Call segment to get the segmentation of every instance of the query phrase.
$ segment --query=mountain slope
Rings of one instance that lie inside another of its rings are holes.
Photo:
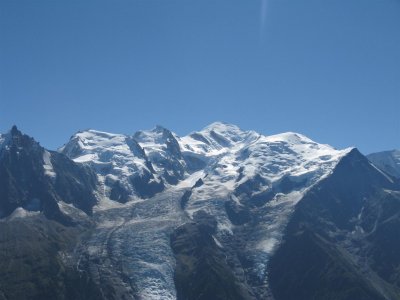
[[[272,258],[269,270],[272,289],[276,299],[400,299],[400,286],[398,281],[400,262],[400,243],[396,237],[400,232],[400,185],[377,169],[364,157],[357,150],[353,150],[349,155],[342,159],[331,175],[312,188],[298,204],[295,212],[285,231],[284,243],[279,247]]]
[[[8,281],[5,273],[0,272],[0,296],[24,300],[30,292],[40,298],[75,299],[77,293],[99,299],[300,299],[398,299],[400,283],[400,246],[398,242],[400,211],[400,183],[353,148],[338,150],[328,145],[319,144],[300,134],[291,132],[268,136],[241,129],[234,125],[216,122],[201,130],[182,137],[160,126],[130,135],[115,134],[91,130],[76,133],[58,152],[47,151],[32,139],[23,135],[15,128],[10,133],[0,136],[0,208],[3,214],[0,224],[0,232],[5,238],[0,248],[2,261],[15,261],[14,266],[23,266],[28,270],[25,277],[16,268],[11,268],[13,276]],[[53,289],[56,285],[61,287],[58,294],[40,294],[40,289]],[[11,227],[18,229],[19,243],[13,241]],[[40,279],[33,287],[27,283],[36,273]],[[24,255],[9,251],[18,244]],[[17,295],[15,290],[22,281],[24,289]]]
[[[400,178],[400,151],[398,150],[394,150],[390,151],[386,151],[375,153],[374,153],[367,155],[367,158],[379,168],[392,176],[399,178]]]
[[[62,147],[59,151],[75,161],[77,163],[90,166],[96,173],[103,187],[99,192],[105,197],[124,203],[136,196],[142,198],[150,197],[164,189],[164,185],[162,181],[155,173],[153,166],[146,155],[142,147],[131,137],[119,134],[114,134],[92,130],[80,132],[71,137],[70,141]]]
[[[198,280],[187,273],[180,274],[179,261],[193,246],[191,240],[196,235],[212,242],[207,248],[200,247],[191,259],[198,262],[191,270],[194,274],[200,274],[208,269],[210,265],[204,258],[204,251],[209,251],[209,258],[221,265],[213,279],[223,281],[229,272],[229,278],[235,278],[236,283],[226,282],[226,288],[236,286],[237,294],[252,299],[270,297],[266,269],[270,257],[282,238],[283,231],[296,204],[310,187],[329,174],[340,160],[350,149],[341,151],[314,142],[300,134],[288,133],[272,136],[264,136],[251,131],[244,131],[233,125],[222,123],[213,123],[201,131],[181,137],[159,126],[152,130],[138,132],[131,137],[142,148],[141,159],[151,164],[154,176],[164,181],[164,190],[141,200],[134,197],[125,205],[107,204],[98,208],[94,220],[98,224],[93,235],[82,248],[82,256],[87,258],[86,264],[90,270],[104,270],[108,282],[118,282],[119,293],[151,299],[162,293],[166,299],[188,296],[179,288]],[[115,172],[124,166],[139,165],[138,154],[133,153],[126,145],[127,136],[92,131],[77,134],[61,151],[80,163],[94,167],[99,177],[113,175],[117,177],[126,175]],[[215,220],[215,227],[212,233],[203,232],[195,218],[200,215],[206,220]],[[124,268],[121,274],[112,270],[108,263],[99,265],[99,260],[124,265],[129,261],[130,268]],[[111,160],[111,167],[105,170],[98,167]],[[190,234],[178,230],[180,225],[189,228]],[[193,293],[210,294],[209,290],[192,290]],[[124,277],[129,278],[129,287],[123,287]],[[197,288],[210,287],[214,284],[205,282]],[[91,275],[100,281],[100,274],[96,271]],[[160,250],[167,260],[159,261]],[[100,157],[106,157],[105,161],[98,163]],[[220,295],[234,296],[225,291]],[[210,277],[203,274],[202,278],[207,281]],[[175,241],[179,241],[180,247],[175,247]],[[177,268],[175,275],[171,271]],[[179,279],[184,278],[185,284]],[[134,244],[138,241],[140,246]]]
[[[68,264],[66,254],[72,252],[80,237],[84,235],[86,231],[80,227],[65,226],[57,222],[47,219],[41,215],[15,217],[6,221],[0,221],[0,300],[10,299],[21,300],[27,299],[38,300],[56,299],[60,300],[67,299],[88,300],[102,299],[100,289],[86,274],[76,269],[75,264]]]
[[[19,207],[25,210],[43,212],[48,218],[57,220],[65,223],[70,221],[68,216],[62,213],[58,203],[64,203],[71,204],[77,208],[82,210],[87,214],[91,214],[92,207],[97,201],[93,193],[96,188],[97,180],[93,172],[88,168],[73,162],[63,155],[56,152],[47,151],[31,138],[21,132],[14,126],[9,133],[3,136],[4,141],[0,150],[0,213],[3,217],[9,215]]]
[[[62,154],[44,149],[34,140],[13,127],[9,133],[1,136],[0,157],[0,210],[1,214],[0,225],[0,299],[99,299],[99,289],[91,279],[74,268],[74,264],[67,263],[67,253],[72,253],[80,238],[87,233],[91,226],[92,207],[97,203],[95,193],[97,182],[96,176],[89,168],[75,163]]]
[[[150,131],[139,131],[134,134],[134,138],[143,148],[146,154],[156,170],[156,171],[164,180],[170,184],[176,184],[185,177],[187,168],[186,163],[182,155],[176,136],[168,130],[160,126],[158,126]]]

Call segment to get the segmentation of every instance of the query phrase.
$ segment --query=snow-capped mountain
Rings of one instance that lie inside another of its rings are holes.
[[[371,163],[354,148],[340,150],[315,142],[300,134],[291,132],[267,136],[251,131],[242,130],[235,125],[218,122],[182,137],[160,126],[130,135],[115,134],[91,130],[78,132],[56,153],[37,146],[37,151],[31,147],[37,142],[19,143],[14,151],[39,155],[31,160],[13,160],[10,165],[7,154],[12,134],[0,135],[0,163],[4,165],[0,178],[6,178],[14,166],[21,165],[13,178],[23,177],[25,181],[0,180],[1,203],[15,203],[3,215],[3,222],[30,222],[34,227],[44,223],[39,212],[49,213],[40,207],[34,215],[24,201],[15,202],[9,191],[16,188],[26,195],[31,193],[27,162],[40,161],[33,168],[47,184],[37,185],[38,195],[54,189],[57,195],[52,202],[62,213],[80,224],[79,230],[66,230],[71,241],[61,247],[62,255],[53,253],[49,256],[63,266],[62,275],[72,279],[57,281],[57,285],[76,282],[71,290],[75,298],[83,290],[91,292],[81,299],[198,299],[396,299],[400,288],[396,280],[400,259],[388,249],[400,249],[397,239],[385,240],[385,236],[393,236],[399,231],[397,226],[400,213],[400,182],[379,169],[379,165]],[[89,191],[74,187],[88,187],[92,199],[88,211],[82,204]],[[304,276],[300,285],[296,283],[303,274],[320,274],[321,281],[310,275]],[[47,234],[57,239],[61,234],[50,230]],[[315,263],[307,253],[315,253]],[[386,242],[384,249],[380,246],[381,238]],[[16,294],[6,290],[9,298]],[[70,297],[64,291],[60,297]],[[86,212],[78,215],[77,209]],[[70,174],[66,181],[64,174]]]
[[[79,132],[71,137],[70,141],[58,150],[76,162],[90,166],[95,170],[103,187],[99,191],[103,196],[121,202],[126,202],[131,198],[135,196],[144,198],[152,196],[156,193],[162,191],[164,187],[163,181],[156,175],[153,167],[141,146],[132,137],[119,134],[114,134],[93,130]]]
[[[230,149],[237,147],[243,147],[244,144],[248,144],[260,137],[260,134],[253,131],[244,131],[235,125],[219,122],[215,122],[206,127],[202,130],[198,132],[194,132],[180,139],[180,144],[183,152],[189,155],[199,155],[205,157],[213,157],[224,153]]]
[[[168,130],[158,125],[157,127],[149,131],[139,131],[135,133],[133,137],[143,148],[148,158],[152,163],[156,171],[164,180],[170,184],[177,184],[180,180],[184,179],[187,174],[187,166],[184,158],[181,153],[179,144],[177,140],[177,136]]]
[[[46,150],[30,137],[23,134],[14,126],[9,133],[1,136],[0,159],[0,216],[4,217],[9,215],[18,208],[30,211],[42,211],[46,217],[65,223],[70,223],[70,218],[63,213],[59,206],[66,205],[72,205],[90,215],[93,206],[97,201],[94,195],[97,182],[95,174],[85,166],[74,163],[64,156],[56,152]]]
[[[382,170],[395,177],[400,178],[400,150],[392,150],[390,151],[386,151],[374,153],[367,155],[368,159],[378,167]]]

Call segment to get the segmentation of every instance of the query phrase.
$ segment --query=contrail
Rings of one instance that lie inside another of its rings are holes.
[[[260,17],[260,42],[264,41],[263,40],[264,34],[265,34],[267,14],[268,6],[268,0],[261,0]]]

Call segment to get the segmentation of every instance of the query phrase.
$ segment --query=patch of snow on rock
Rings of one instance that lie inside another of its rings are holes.
[[[51,162],[51,153],[46,150],[44,150],[43,155],[43,163],[44,161],[43,167],[46,175],[50,177],[55,178],[56,176],[56,174],[53,168],[53,166]]]

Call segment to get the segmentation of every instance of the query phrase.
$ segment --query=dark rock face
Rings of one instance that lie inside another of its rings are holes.
[[[176,256],[177,264],[175,275],[175,280],[177,292],[177,299],[202,299],[206,300],[223,299],[229,300],[238,299],[252,299],[252,297],[243,285],[235,278],[230,267],[227,263],[225,254],[218,246],[215,242],[212,236],[216,229],[216,222],[212,217],[201,211],[194,218],[195,222],[191,223],[187,223],[175,230],[171,237],[171,246]]]
[[[2,217],[9,216],[17,207],[21,207],[27,210],[42,211],[48,218],[58,220],[64,223],[70,222],[68,217],[62,214],[57,204],[58,200],[73,204],[90,215],[92,206],[97,202],[93,194],[96,183],[96,177],[92,171],[76,164],[63,155],[53,152],[47,152],[36,142],[31,138],[23,134],[14,127],[9,134],[9,139],[7,145],[3,145],[0,154],[0,212]],[[48,163],[52,165],[52,169],[50,174],[46,174],[45,167],[45,155],[47,155]]]
[[[306,228],[286,241],[284,246],[279,250],[271,262],[270,271],[270,280],[276,299],[296,299],[300,300],[313,299],[367,299],[371,300],[376,299],[384,299],[363,277],[360,271],[355,267],[351,261],[342,256],[340,250],[333,246],[331,242],[324,239],[307,228]]]
[[[203,185],[204,183],[202,179],[201,178],[196,181],[196,182],[191,188],[191,189],[185,191],[182,196],[180,201],[180,205],[181,209],[185,209],[188,202],[189,201],[192,194],[193,190]]]
[[[62,255],[71,251],[76,244],[78,239],[84,232],[83,228],[73,227],[66,227],[57,222],[51,221],[41,216],[0,222],[0,300],[10,299],[21,300],[27,299],[38,300],[54,300],[75,299],[79,300],[90,299],[103,299],[100,289],[85,273],[65,263],[66,257]]]
[[[43,148],[29,136],[23,134],[14,127],[0,150],[0,210],[4,219],[0,221],[0,299],[50,299],[104,299],[101,289],[95,284],[87,273],[76,266],[76,258],[72,258],[76,245],[89,234],[91,225],[90,219],[84,223],[78,222],[68,215],[61,211],[59,205],[60,201],[70,204],[90,216],[97,200],[94,195],[97,183],[97,177],[90,168],[75,163],[64,155],[56,152],[48,151]],[[37,215],[22,217],[7,217],[19,206],[29,211],[43,212]]]
[[[394,237],[400,235],[400,186],[398,182],[392,181],[377,170],[357,150],[353,150],[348,156],[344,157],[331,175],[316,186],[298,204],[296,210],[286,230],[284,241],[270,261],[269,277],[272,290],[276,299],[392,299],[400,299],[400,289],[398,271],[400,267],[400,241]]]
[[[87,214],[91,214],[92,207],[96,204],[97,201],[93,193],[96,188],[97,183],[97,178],[94,172],[86,166],[77,164],[75,163],[64,155],[57,152],[51,152],[51,161],[56,175],[54,184],[54,188],[58,195],[64,202],[73,204],[76,207],[82,210]]]
[[[234,193],[240,199],[244,199],[243,204],[249,207],[260,207],[264,205],[273,199],[277,193],[288,193],[302,188],[305,184],[306,180],[295,181],[288,176],[284,176],[281,180],[277,182],[272,185],[269,183],[259,175],[257,175],[252,178],[239,185],[235,190]],[[241,176],[239,172],[239,181]]]
[[[146,198],[151,197],[160,192],[164,190],[164,185],[163,181],[158,182],[154,180],[154,176],[151,174],[145,174],[142,176],[133,176],[130,180],[134,189],[139,196],[143,198]]]
[[[129,199],[129,191],[126,190],[120,183],[120,181],[115,181],[112,185],[110,193],[110,199],[121,203],[126,203]]]
[[[261,206],[270,201],[274,197],[275,193],[269,188],[264,191],[261,191],[267,186],[268,188],[268,183],[261,176],[257,175],[252,178],[239,185],[234,192],[236,196],[243,200],[249,206]]]
[[[233,225],[242,225],[251,221],[251,216],[250,211],[247,207],[241,206],[240,206],[236,203],[233,201],[226,201],[224,205],[228,216]]]
[[[185,209],[187,204],[190,199],[191,194],[192,196],[192,192],[191,190],[188,190],[182,195],[181,199],[180,204],[182,210],[184,210]]]
[[[182,155],[184,160],[185,160],[188,172],[192,173],[203,169],[205,168],[207,164],[206,163],[204,160],[191,154],[183,153]]]

